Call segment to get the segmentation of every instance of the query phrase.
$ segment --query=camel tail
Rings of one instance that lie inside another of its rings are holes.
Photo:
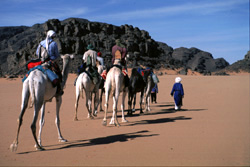
[[[34,104],[35,98],[35,94],[34,83],[33,79],[30,79],[29,84],[30,96],[31,94],[30,99],[30,103],[29,108],[32,108]]]

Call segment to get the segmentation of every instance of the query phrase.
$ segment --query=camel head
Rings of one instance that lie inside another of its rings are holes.
[[[62,87],[63,87],[65,86],[69,71],[69,65],[71,61],[72,60],[74,59],[74,55],[72,54],[64,54],[66,55],[61,55],[62,60],[63,58],[63,63],[62,76],[63,80],[62,83]]]

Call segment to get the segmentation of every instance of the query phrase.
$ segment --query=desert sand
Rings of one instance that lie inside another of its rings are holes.
[[[148,114],[140,115],[138,109],[134,115],[126,118],[129,123],[121,123],[121,112],[118,113],[121,126],[117,127],[109,125],[106,127],[102,125],[103,112],[99,112],[97,117],[93,120],[87,119],[87,110],[85,106],[85,98],[80,100],[78,116],[79,121],[74,121],[75,89],[73,83],[75,78],[75,74],[70,74],[63,97],[63,101],[60,113],[62,135],[69,141],[65,143],[59,143],[57,137],[57,132],[55,124],[55,100],[46,104],[45,125],[43,129],[42,141],[45,151],[36,151],[34,147],[34,141],[30,127],[33,115],[33,109],[27,109],[25,115],[19,138],[19,146],[17,152],[11,152],[9,147],[15,138],[17,127],[17,119],[20,113],[22,83],[20,78],[10,80],[5,78],[0,79],[0,132],[1,136],[0,143],[0,166],[250,166],[250,110],[249,106],[250,98],[249,83],[250,79],[250,75],[216,76],[182,76],[185,95],[183,102],[183,110],[174,112],[174,101],[170,94],[176,75],[165,75],[159,76],[159,92],[157,95],[157,104],[151,104],[151,110]],[[112,104],[110,104],[108,116],[110,120]],[[136,108],[139,109],[138,103],[139,99],[138,95]]]

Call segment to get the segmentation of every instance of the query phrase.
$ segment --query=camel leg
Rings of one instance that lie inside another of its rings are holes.
[[[116,104],[117,102],[115,96],[113,96],[113,111],[111,120],[109,124],[111,125],[115,125],[115,120],[117,108]]]
[[[35,98],[38,100],[35,102],[34,109],[34,113],[33,120],[31,126],[32,133],[35,141],[36,146],[35,144],[37,150],[43,150],[45,149],[41,146],[40,145],[38,142],[36,134],[36,124],[38,117],[39,111],[41,108],[43,104],[43,99]]]
[[[108,104],[110,92],[111,91],[110,87],[109,87],[105,89],[105,110],[103,122],[102,124],[105,126],[107,125],[107,118]]]
[[[144,105],[142,103],[144,95],[144,91],[141,91],[140,98],[140,114],[144,113],[143,112],[143,111],[142,107],[143,109],[142,105]]]
[[[151,111],[150,110],[150,93],[146,95],[146,102],[145,109],[146,107],[145,112]]]
[[[114,124],[116,126],[120,126],[120,125],[117,118],[117,105],[119,97],[119,90],[120,89],[116,88],[115,96],[113,96],[113,115],[110,122],[110,125]]]
[[[146,88],[144,88],[143,93],[144,94],[140,96],[142,96],[142,110],[146,109],[145,108],[145,101],[146,95],[145,97],[146,92]]]
[[[151,110],[149,109],[150,97],[150,92],[151,94],[150,85],[151,87],[150,83],[147,87],[145,94],[146,98],[145,99],[146,103],[145,101],[145,111],[146,113]]]
[[[67,140],[62,137],[60,127],[60,119],[59,114],[62,101],[62,97],[61,96],[57,96],[56,99],[56,117],[55,122],[58,132],[58,136],[59,142],[67,142]]]
[[[42,146],[41,143],[41,139],[42,129],[45,123],[44,114],[45,116],[45,107],[46,103],[44,103],[41,108],[41,116],[39,124],[39,127],[38,140],[39,145]],[[34,146],[37,148],[37,145]]]
[[[94,117],[92,115],[92,102],[91,104],[92,97],[92,93],[86,90],[85,89],[86,99],[86,107],[88,111],[88,117],[87,118],[93,119]]]
[[[125,99],[127,92],[125,91],[123,91],[122,98],[121,108],[122,112],[122,122],[128,122],[125,118],[124,114],[125,104]]]
[[[145,101],[145,113],[149,112],[148,111],[148,96],[146,94]]]
[[[136,99],[136,92],[133,96],[133,107],[132,112],[135,112]]]
[[[18,143],[18,139],[21,126],[23,121],[23,117],[25,112],[28,105],[29,98],[30,94],[29,91],[28,84],[24,84],[22,94],[22,99],[21,112],[17,121],[18,122],[18,126],[16,138],[12,144],[11,143],[10,150],[13,152],[17,151]]]
[[[132,115],[132,106],[133,94],[130,90],[128,93],[128,111],[127,115]]]
[[[100,95],[99,106],[100,106],[99,109],[100,112],[104,111],[102,107],[102,98],[104,90],[104,88],[102,88],[101,91]]]
[[[78,121],[77,114],[79,101],[80,95],[80,91],[79,86],[80,85],[76,84],[76,97],[75,108],[75,112],[74,121]]]
[[[97,89],[97,90],[94,94],[94,111],[93,115],[96,116],[97,116],[97,111],[99,103],[99,89]]]
[[[147,104],[148,108],[148,111],[152,111],[150,109],[150,104],[151,92],[150,92],[148,96],[148,102],[147,100],[148,106]]]

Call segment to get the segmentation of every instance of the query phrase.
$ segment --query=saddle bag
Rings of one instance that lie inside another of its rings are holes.
[[[104,70],[101,75],[104,80],[106,80],[107,72],[108,71]]]
[[[153,73],[152,72],[152,77],[153,81],[155,84],[159,83],[159,79],[158,79],[157,75],[156,75]]]
[[[116,50],[115,55],[115,59],[120,59],[121,60],[122,59],[122,55],[120,51],[121,50]]]

